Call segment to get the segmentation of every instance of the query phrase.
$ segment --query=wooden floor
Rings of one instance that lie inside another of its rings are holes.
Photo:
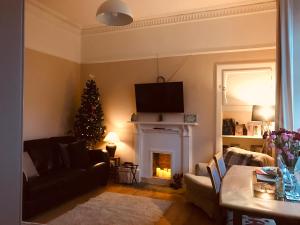
[[[50,210],[36,217],[31,220],[33,222],[46,223],[52,219],[58,216],[63,214],[77,205],[83,203],[87,201],[91,198],[96,196],[106,191],[115,192],[132,195],[136,195],[141,196],[160,199],[171,200],[173,203],[160,220],[155,224],[160,225],[214,225],[215,223],[208,218],[199,208],[185,201],[184,194],[184,190],[178,191],[174,191],[173,189],[165,187],[153,186],[149,188],[149,186],[143,187],[137,187],[126,185],[114,184],[110,184],[105,187],[102,187],[83,195],[61,205],[56,208]]]

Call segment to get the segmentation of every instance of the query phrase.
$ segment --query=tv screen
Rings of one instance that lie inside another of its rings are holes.
[[[184,112],[183,91],[183,82],[169,82],[165,83],[155,83],[139,84],[135,84],[136,108],[138,112],[154,112],[158,113],[167,112],[178,112],[176,113]]]

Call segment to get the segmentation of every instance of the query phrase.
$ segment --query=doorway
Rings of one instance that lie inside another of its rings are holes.
[[[265,121],[259,121],[253,117],[253,110],[257,107],[270,108],[274,114],[276,78],[276,71],[275,62],[271,61],[269,62],[246,63],[238,64],[219,64],[216,68],[216,135],[215,150],[220,151],[228,147],[235,146],[243,148],[247,150],[256,151],[262,151],[263,138],[262,137],[265,127]],[[269,118],[268,125],[268,129],[274,129],[274,120]],[[229,123],[234,129],[223,129],[223,123],[225,123],[225,128]]]

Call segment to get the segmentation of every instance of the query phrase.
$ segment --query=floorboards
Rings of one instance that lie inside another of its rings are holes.
[[[186,202],[184,196],[184,191],[175,191],[172,189],[167,187],[151,186],[148,185],[135,187],[135,186],[115,184],[110,184],[104,187],[101,187],[90,192],[75,198],[57,207],[35,217],[30,220],[33,222],[43,223],[45,224],[49,221],[64,213],[78,205],[83,203],[87,201],[91,198],[96,196],[106,191],[121,193],[125,194],[142,196],[147,197],[160,199],[171,200],[173,203],[160,220],[155,225],[214,225],[215,223],[207,217],[207,215],[197,207],[192,204]]]

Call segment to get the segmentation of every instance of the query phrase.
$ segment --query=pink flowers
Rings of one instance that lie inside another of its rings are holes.
[[[287,152],[287,153],[288,160],[292,160],[296,157],[290,152]]]
[[[282,156],[284,160],[287,165],[291,165],[291,161],[292,163],[296,157],[297,158],[299,154],[300,148],[300,129],[297,130],[297,132],[293,131],[289,131],[284,129],[279,129],[278,131],[274,131],[269,134],[267,141],[269,148],[276,148],[276,153]]]
[[[287,133],[282,133],[281,136],[282,140],[286,142],[287,140],[288,142],[289,137]]]

